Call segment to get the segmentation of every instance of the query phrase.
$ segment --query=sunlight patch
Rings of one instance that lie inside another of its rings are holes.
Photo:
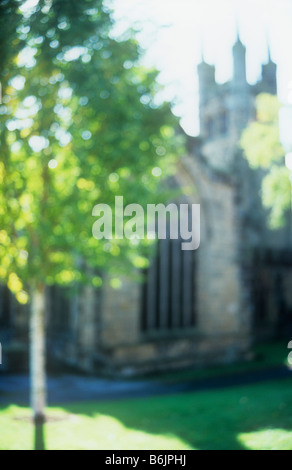
[[[280,429],[270,429],[249,433],[243,433],[238,435],[238,441],[242,444],[247,448],[251,450],[292,450],[292,431],[288,431]]]

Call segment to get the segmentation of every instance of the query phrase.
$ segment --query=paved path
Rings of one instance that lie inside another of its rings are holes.
[[[292,379],[292,371],[284,367],[276,367],[267,370],[247,372],[235,374],[228,376],[189,381],[181,383],[169,384],[159,381],[142,380],[128,381],[103,379],[72,375],[66,375],[58,377],[50,377],[48,380],[48,394],[49,404],[54,405],[86,401],[102,401],[133,398],[138,398],[178,393],[183,393],[218,389],[265,382],[272,380]],[[27,376],[21,375],[10,375],[0,374],[0,405],[14,404],[23,405],[29,405],[29,380]]]

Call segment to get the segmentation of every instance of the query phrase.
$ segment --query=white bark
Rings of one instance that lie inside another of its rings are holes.
[[[92,353],[95,349],[96,335],[96,326],[95,293],[95,289],[91,286],[85,286],[83,293],[83,309],[82,322],[80,326],[80,337],[82,349],[82,362],[83,368],[90,372],[92,371],[93,364],[92,357]]]
[[[35,422],[44,420],[46,402],[46,384],[45,361],[45,288],[43,285],[39,285],[32,290],[30,320],[30,365],[31,387],[31,406],[33,411]]]

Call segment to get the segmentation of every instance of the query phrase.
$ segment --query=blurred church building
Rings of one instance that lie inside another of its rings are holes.
[[[181,198],[174,202],[200,203],[201,207],[201,247],[196,251],[181,251],[181,240],[160,240],[145,276],[147,281],[142,283],[123,277],[120,289],[113,289],[108,279],[100,289],[85,287],[70,294],[58,287],[48,288],[47,336],[49,361],[92,373],[101,371],[108,374],[132,375],[173,368],[232,362],[250,358],[253,342],[282,335],[292,323],[292,258],[291,241],[292,221],[283,230],[271,231],[268,227],[268,215],[261,202],[260,192],[263,170],[251,170],[240,149],[239,140],[248,123],[256,118],[255,99],[261,93],[277,94],[277,65],[270,59],[262,68],[262,79],[253,86],[248,83],[246,77],[246,48],[238,37],[233,49],[234,74],[231,82],[218,84],[215,77],[215,67],[202,60],[198,67],[200,98],[200,137],[187,137],[188,151],[179,161],[176,176],[169,182],[174,188],[181,189]],[[5,367],[12,370],[23,367],[28,349],[28,315],[26,309],[19,307],[7,289],[2,287],[0,293],[0,338],[3,348]],[[192,188],[186,194],[184,187]]]

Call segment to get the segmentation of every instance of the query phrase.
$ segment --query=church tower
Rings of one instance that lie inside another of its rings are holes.
[[[207,139],[210,133],[209,124],[209,119],[205,112],[212,97],[216,94],[215,66],[206,63],[202,55],[202,61],[198,67],[199,86],[200,92],[200,122],[201,136]]]
[[[271,54],[270,46],[268,44],[268,62],[262,66],[262,82],[261,84],[262,88],[262,92],[264,92],[276,95],[277,93],[277,65],[272,61]]]
[[[199,88],[200,99],[199,104],[200,128],[200,136],[202,140],[202,153],[213,168],[230,175],[234,169],[235,156],[238,152],[238,143],[243,132],[250,120],[255,118],[255,97],[262,92],[277,94],[277,67],[271,58],[270,49],[268,62],[262,66],[262,79],[254,85],[250,85],[247,81],[247,72],[246,49],[237,31],[236,41],[232,49],[233,65],[233,76],[229,82],[222,84],[216,82],[216,70],[214,65],[207,64],[203,56],[201,62],[198,66]]]
[[[237,40],[233,47],[233,87],[236,89],[242,88],[246,88],[247,84],[246,77],[246,48],[241,41],[238,32],[237,36]]]
[[[252,110],[252,106],[249,86],[247,80],[246,57],[246,48],[242,42],[238,32],[237,35],[237,40],[233,47],[233,76],[231,85],[230,106],[230,123],[231,121],[230,131],[236,141],[240,138],[241,133],[246,126],[251,115]]]

